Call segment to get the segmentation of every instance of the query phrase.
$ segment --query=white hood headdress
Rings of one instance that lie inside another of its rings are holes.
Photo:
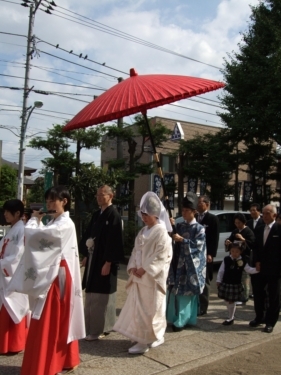
[[[173,230],[170,222],[169,217],[165,208],[158,196],[153,192],[149,191],[142,196],[140,204],[140,211],[139,209],[138,214],[141,218],[141,212],[145,213],[151,216],[156,216],[158,219],[159,223],[165,226],[168,232],[172,232]]]

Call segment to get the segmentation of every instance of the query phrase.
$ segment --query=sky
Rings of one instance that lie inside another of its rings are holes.
[[[30,85],[33,89],[49,92],[49,96],[30,91],[28,99],[28,106],[32,106],[35,101],[42,101],[45,105],[40,109],[35,109],[29,119],[27,133],[27,142],[33,136],[46,137],[46,132],[54,124],[62,124],[73,117],[92,100],[94,95],[99,95],[117,83],[118,77],[127,78],[130,68],[135,68],[139,74],[167,74],[186,75],[223,81],[222,68],[228,54],[238,50],[238,44],[241,40],[241,33],[247,31],[251,13],[251,6],[258,5],[258,0],[77,0],[55,0],[56,5],[49,15],[44,12],[48,3],[44,0],[36,13],[33,32],[37,38],[36,51],[31,62]],[[3,142],[2,158],[18,163],[19,153],[19,139],[23,94],[23,90],[13,90],[9,87],[22,88],[24,84],[24,66],[26,55],[29,9],[20,5],[21,0],[0,0],[0,138]],[[223,126],[217,114],[220,98],[223,93],[223,89],[179,102],[173,104],[190,108],[177,108],[173,105],[167,105],[150,110],[148,116],[160,116],[181,121],[189,121],[212,126]],[[41,160],[51,155],[45,150],[26,149],[25,165],[38,169],[42,167]],[[100,150],[95,150],[82,151],[82,162],[93,162],[100,165]],[[133,116],[123,119],[127,123],[133,122]],[[69,150],[75,151],[72,143]]]

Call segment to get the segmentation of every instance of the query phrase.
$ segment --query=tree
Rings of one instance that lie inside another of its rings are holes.
[[[183,172],[183,176],[188,176],[188,178],[194,178],[203,180],[208,184],[210,188],[208,191],[211,200],[219,209],[223,209],[224,196],[232,193],[233,189],[229,184],[235,167],[235,159],[232,153],[232,148],[226,141],[225,133],[223,130],[215,134],[207,133],[203,135],[197,135],[192,139],[180,142],[180,146],[178,152],[183,164],[181,167]]]
[[[119,141],[126,142],[128,149],[128,154],[121,159],[114,159],[109,162],[109,170],[121,172],[119,179],[119,184],[125,186],[127,191],[126,195],[119,196],[116,202],[119,206],[123,206],[128,205],[128,221],[126,224],[126,231],[124,231],[124,244],[125,252],[131,251],[136,233],[138,229],[135,220],[136,209],[134,201],[135,181],[139,176],[153,173],[153,165],[151,162],[142,164],[141,159],[145,150],[145,145],[150,145],[149,136],[146,123],[142,115],[136,115],[134,124],[130,126],[126,126],[122,127],[112,126],[108,128],[107,137],[111,139],[118,139]],[[156,147],[158,147],[169,138],[171,131],[163,126],[160,121],[154,124],[150,124],[151,131]]]
[[[256,7],[252,7],[251,21],[248,32],[243,34],[242,42],[239,46],[239,52],[228,56],[230,61],[225,59],[225,67],[223,70],[224,78],[226,85],[222,99],[223,104],[228,111],[220,114],[221,118],[229,128],[234,129],[239,137],[247,142],[253,139],[260,141],[265,141],[272,139],[281,144],[281,111],[279,98],[281,85],[281,0],[265,0]]]
[[[27,194],[27,202],[28,204],[33,203],[42,203],[44,200],[44,178],[42,177],[37,177],[34,182],[34,186],[33,184]]]
[[[119,203],[120,205],[128,204],[128,220],[133,222],[135,219],[135,207],[134,198],[135,182],[136,178],[142,175],[153,173],[153,165],[150,163],[141,163],[140,161],[142,156],[145,151],[145,145],[150,144],[147,126],[142,115],[136,115],[134,125],[121,128],[115,126],[110,127],[107,134],[108,138],[118,138],[127,143],[128,147],[128,156],[118,160],[111,160],[109,163],[109,167],[114,170],[118,169],[122,169],[124,173],[121,181],[120,182],[124,184],[128,184],[128,195],[124,198],[120,198]],[[162,125],[160,121],[152,125],[150,124],[152,136],[156,147],[160,147],[163,142],[167,141],[171,133],[171,131]]]
[[[83,148],[88,149],[101,147],[102,143],[102,136],[105,131],[105,127],[101,125],[101,126],[86,130],[82,129],[68,132],[64,132],[63,129],[64,125],[54,125],[52,129],[47,132],[47,138],[37,137],[30,142],[29,146],[38,149],[47,149],[52,156],[51,158],[45,158],[42,162],[44,166],[44,171],[54,171],[54,185],[62,184],[63,185],[69,185],[73,170],[77,178],[81,173],[81,164],[80,155]],[[74,217],[78,239],[80,238],[81,228],[80,208],[82,207],[82,203],[76,195],[77,188],[73,193],[73,197],[75,202],[74,209]],[[76,143],[76,150],[75,154],[68,151],[69,146],[70,148],[69,139]]]
[[[252,8],[251,22],[248,31],[243,34],[242,42],[239,46],[239,52],[228,56],[225,60],[225,66],[223,72],[226,85],[221,99],[226,112],[219,114],[230,131],[232,139],[243,143],[243,162],[247,164],[247,171],[251,176],[254,200],[257,196],[256,187],[257,183],[262,183],[265,191],[265,187],[270,176],[269,172],[275,164],[275,153],[276,143],[281,144],[281,111],[279,98],[281,86],[281,0],[264,0],[257,6]]]
[[[2,206],[6,200],[14,199],[16,197],[17,187],[17,171],[9,166],[7,165],[3,165],[0,170],[0,204],[1,208]]]
[[[62,132],[63,125],[53,125],[52,129],[48,130],[46,138],[38,137],[33,138],[30,142],[28,146],[39,150],[46,149],[52,156],[52,158],[45,158],[42,162],[44,166],[46,171],[53,171],[54,175],[54,185],[63,184],[67,184],[67,180],[71,175],[74,168],[75,163],[74,154],[68,151],[69,146],[70,147],[66,134]]]
[[[98,209],[98,206],[95,197],[96,192],[100,186],[107,184],[115,188],[119,182],[120,178],[121,172],[117,171],[113,171],[110,173],[102,168],[98,167],[91,163],[82,163],[80,167],[80,173],[77,175],[70,178],[69,188],[72,194],[72,195],[76,197],[76,203],[79,209],[79,211],[82,217],[85,218],[84,223],[84,227],[88,221],[89,215],[93,210]]]

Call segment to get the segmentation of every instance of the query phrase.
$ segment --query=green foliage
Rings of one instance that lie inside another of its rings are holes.
[[[26,199],[27,200],[27,204],[34,203],[39,203],[44,202],[44,179],[43,177],[39,177],[34,181],[34,185],[32,185],[28,192]]]
[[[54,185],[63,184],[67,185],[70,177],[75,166],[75,159],[74,154],[68,151],[69,146],[68,140],[65,133],[62,131],[63,125],[53,125],[52,129],[48,130],[46,138],[38,137],[33,138],[30,142],[28,146],[38,150],[46,149],[53,156],[46,158],[41,162],[44,166],[44,171],[52,171],[54,174]]]
[[[232,147],[227,143],[227,139],[224,130],[215,134],[208,133],[203,135],[198,135],[191,139],[186,141],[181,141],[179,152],[184,158],[183,171],[185,176],[204,180],[210,187],[209,193],[211,200],[221,206],[223,205],[224,196],[228,195],[232,192],[229,184],[235,164],[234,163],[234,158],[232,154]]]
[[[16,197],[17,187],[17,171],[9,166],[7,165],[3,165],[0,170],[0,206],[2,206],[6,200],[13,199]]]
[[[74,177],[71,177],[70,180],[69,188],[72,193],[80,203],[80,209],[84,214],[87,212],[92,212],[93,210],[98,208],[95,197],[98,188],[103,185],[107,184],[115,188],[119,181],[122,176],[121,172],[117,171],[113,171],[109,173],[105,170],[92,164],[88,163],[82,163],[80,173]]]
[[[127,196],[120,197],[120,193],[117,201],[120,206],[128,204],[129,208],[128,210],[129,222],[134,222],[135,214],[134,196],[135,184],[135,179],[142,175],[151,174],[153,171],[153,167],[152,163],[141,163],[140,160],[145,151],[145,146],[151,145],[149,138],[149,132],[144,118],[141,114],[134,117],[135,121],[133,125],[124,127],[112,126],[108,128],[107,137],[111,139],[118,138],[127,143],[128,147],[128,154],[123,159],[119,160],[114,159],[109,162],[109,168],[115,171],[118,167],[123,173],[119,184],[127,184],[128,182],[129,187]],[[150,124],[151,133],[156,147],[159,147],[161,144],[169,139],[171,131],[161,124],[161,121],[154,124]]]
[[[239,52],[229,55],[225,62],[223,72],[226,85],[221,100],[226,111],[219,114],[223,121],[228,128],[232,138],[237,142],[242,142],[241,155],[241,163],[248,167],[244,170],[250,173],[254,188],[254,201],[258,200],[255,188],[256,183],[262,183],[265,191],[266,184],[276,164],[275,159],[274,142],[281,143],[281,110],[280,101],[281,79],[281,0],[265,0],[260,2],[258,6],[252,8],[251,20],[248,31],[243,34],[242,42],[239,46]]]
[[[134,243],[135,239],[137,234],[141,228],[142,227],[139,227],[135,221],[124,221],[123,242],[124,240],[124,255],[128,255],[127,256],[131,255],[132,249],[133,251]]]

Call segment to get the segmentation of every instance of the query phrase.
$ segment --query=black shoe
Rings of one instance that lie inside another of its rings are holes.
[[[264,329],[263,328],[263,332],[270,333],[272,333],[273,329],[273,326],[269,325],[266,325]]]
[[[255,319],[249,322],[249,326],[254,328],[259,326],[262,325],[262,321],[260,321]]]
[[[221,324],[225,326],[233,325],[234,321],[234,319],[230,320],[226,320]]]
[[[202,316],[207,314],[207,311],[202,311],[198,312],[197,316]]]
[[[183,330],[185,328],[181,327],[178,327],[174,325],[172,325],[172,328],[174,332],[179,332]]]
[[[250,294],[249,297],[250,299],[254,299],[254,294]]]

